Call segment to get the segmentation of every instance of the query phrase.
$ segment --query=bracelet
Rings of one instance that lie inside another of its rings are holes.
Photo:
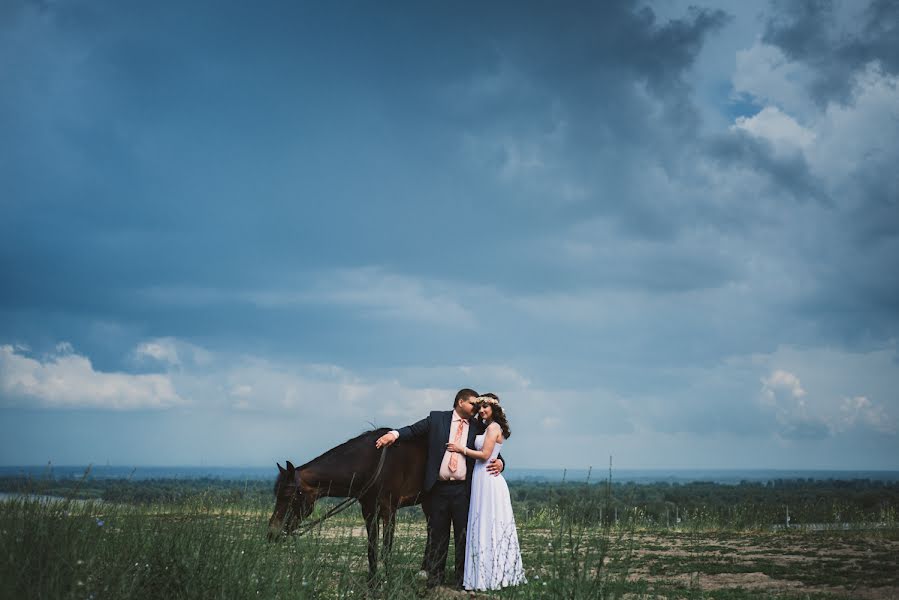
[[[467,456],[467,447],[463,447],[462,452],[464,456]]]

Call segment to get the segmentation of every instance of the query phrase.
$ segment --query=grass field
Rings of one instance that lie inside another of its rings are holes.
[[[427,592],[418,574],[424,540],[424,523],[409,512],[399,522],[395,551],[380,574],[375,594],[368,589],[364,529],[357,511],[334,518],[309,535],[269,544],[264,535],[271,506],[198,498],[186,502],[141,506],[85,501],[51,501],[19,498],[0,502],[0,597],[5,598],[67,598],[85,600],[112,598],[348,598],[470,597],[448,589]],[[477,597],[540,598],[834,598],[899,598],[899,530],[895,526],[828,531],[782,531],[692,527],[688,530],[626,526],[593,526],[580,518],[584,511],[575,509],[548,517],[523,519],[519,531],[529,584]]]

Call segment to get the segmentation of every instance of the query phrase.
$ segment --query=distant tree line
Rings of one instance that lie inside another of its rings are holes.
[[[899,505],[899,482],[867,479],[841,480],[776,479],[765,482],[744,481],[736,485],[707,482],[677,483],[642,483],[626,482],[570,483],[513,481],[508,484],[521,523],[538,525],[561,514],[576,514],[585,525],[620,523],[660,527],[743,527],[870,523],[896,524]],[[250,504],[263,507],[273,502],[273,482],[258,480],[235,481],[212,478],[130,480],[126,479],[56,478],[33,479],[20,477],[0,477],[0,492],[42,495],[140,505],[194,502],[213,504]],[[420,509],[404,512],[404,519],[421,518]]]
[[[866,479],[844,480],[777,479],[764,482],[744,481],[736,485],[707,482],[675,483],[624,483],[572,484],[527,483],[509,484],[515,506],[527,517],[551,518],[553,510],[575,509],[582,519],[592,523],[629,521],[639,525],[673,527],[747,527],[776,525],[791,526],[814,524],[886,522],[895,525],[899,503],[899,482]]]

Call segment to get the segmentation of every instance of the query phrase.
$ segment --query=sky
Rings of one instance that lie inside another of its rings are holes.
[[[287,459],[299,464],[370,427],[401,427],[450,406],[462,386],[499,394],[513,431],[503,453],[511,467],[553,468],[615,465],[628,468],[899,469],[899,29],[899,3],[890,0],[525,2],[144,2],[113,0],[14,0],[0,4],[0,464],[222,465],[263,466]]]

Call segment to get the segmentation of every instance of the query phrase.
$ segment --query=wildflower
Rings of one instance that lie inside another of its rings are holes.
[[[102,520],[98,518],[96,520],[96,525],[99,527],[103,527],[105,521]]]

